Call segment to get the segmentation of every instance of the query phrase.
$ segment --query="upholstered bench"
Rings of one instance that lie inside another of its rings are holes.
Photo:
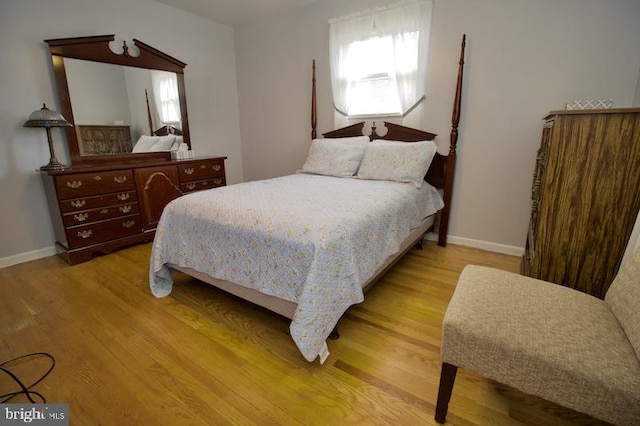
[[[444,423],[457,369],[461,367],[472,370],[485,377],[602,420],[621,425],[640,425],[640,251],[622,267],[603,300],[563,286],[491,268],[469,265],[463,270],[443,321],[442,370],[435,419],[440,423]]]

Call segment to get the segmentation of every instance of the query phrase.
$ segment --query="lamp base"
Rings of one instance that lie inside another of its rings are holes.
[[[68,168],[69,167],[61,163],[55,158],[51,158],[50,162],[48,164],[41,167],[40,170],[45,171],[60,170],[64,170]]]

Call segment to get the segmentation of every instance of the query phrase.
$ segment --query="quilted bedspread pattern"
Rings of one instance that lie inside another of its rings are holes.
[[[297,303],[297,308],[290,327],[292,338],[307,361],[313,361],[326,346],[326,338],[348,307],[363,301],[362,286],[386,258],[399,250],[399,246],[413,228],[424,218],[442,208],[442,199],[434,188],[425,183],[420,190],[409,184],[384,181],[370,181],[303,174],[296,174],[277,178],[233,185],[186,195],[173,201],[164,209],[153,244],[150,271],[150,288],[155,297],[165,297],[172,291],[173,283],[167,264],[179,265],[271,295]]]

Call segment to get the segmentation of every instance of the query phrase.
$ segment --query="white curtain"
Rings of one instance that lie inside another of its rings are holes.
[[[383,61],[386,65],[391,84],[396,89],[400,107],[399,114],[403,116],[412,110],[425,97],[426,74],[432,6],[432,0],[403,1],[388,7],[330,20],[330,61],[333,97],[335,110],[348,117],[353,106],[353,101],[350,97],[360,75],[362,61],[367,61],[367,66],[375,67],[375,63]],[[358,43],[372,39],[385,40],[377,45],[383,52],[376,52],[382,57],[374,56],[357,57],[354,47],[365,43]]]
[[[181,117],[179,101],[179,96],[177,84],[177,74],[170,72],[152,70],[152,77],[153,91],[157,115],[160,119],[162,125],[172,124],[180,126]]]

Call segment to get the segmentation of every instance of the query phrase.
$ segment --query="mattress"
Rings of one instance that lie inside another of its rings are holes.
[[[306,360],[312,361],[320,354],[326,352],[326,338],[348,307],[363,301],[363,285],[389,256],[397,252],[406,236],[427,217],[442,209],[443,203],[437,190],[426,183],[419,189],[408,183],[341,178],[307,174],[297,174],[277,178],[250,182],[189,194],[172,201],[164,209],[153,244],[150,271],[150,288],[155,297],[163,297],[172,293],[171,265],[178,265],[298,304],[290,326],[291,336]]]

